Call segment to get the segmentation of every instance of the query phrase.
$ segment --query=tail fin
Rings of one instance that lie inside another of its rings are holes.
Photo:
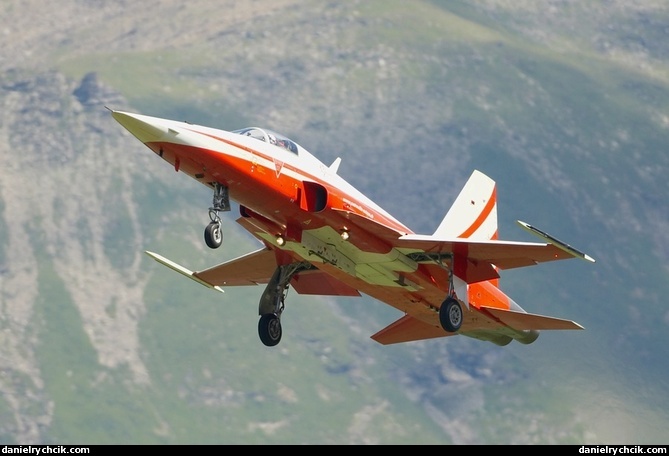
[[[439,237],[455,237],[479,240],[498,239],[497,205],[496,184],[490,177],[475,169],[434,234]]]
[[[475,169],[435,232],[433,236],[444,238],[454,237],[478,240],[485,240],[498,239],[497,199],[496,188],[496,182],[480,171]],[[499,286],[498,278],[491,281],[494,285]]]

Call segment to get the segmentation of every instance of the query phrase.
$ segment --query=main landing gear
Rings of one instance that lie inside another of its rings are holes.
[[[215,249],[219,247],[222,243],[221,219],[218,213],[221,211],[230,211],[230,204],[228,187],[222,185],[217,182],[214,185],[214,191],[212,207],[209,208],[210,223],[206,227],[204,231],[204,238],[208,247]]]
[[[453,281],[453,273],[451,269],[449,269],[449,291],[448,295],[439,308],[439,318],[441,326],[446,332],[453,333],[457,332],[461,327],[464,317],[462,307],[456,297]]]
[[[463,319],[463,313],[462,308],[458,300],[451,296],[449,296],[443,302],[439,310],[439,317],[440,323],[443,329],[448,332],[456,332],[460,329]]]
[[[300,262],[278,266],[274,273],[261,297],[259,305],[259,311],[260,319],[258,325],[258,329],[259,337],[263,344],[270,347],[276,345],[280,342],[282,334],[282,330],[280,318],[285,306],[284,302],[289,286],[290,281],[295,274],[313,267],[309,262]]]

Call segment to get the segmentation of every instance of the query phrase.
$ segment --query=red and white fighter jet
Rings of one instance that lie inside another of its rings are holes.
[[[498,240],[496,183],[476,169],[434,233],[430,235],[418,235],[337,175],[340,158],[327,166],[298,144],[286,137],[270,130],[254,127],[228,131],[177,121],[113,110],[112,117],[162,159],[213,191],[213,203],[209,210],[210,223],[205,227],[204,238],[209,248],[218,248],[222,241],[220,212],[230,211],[232,200],[238,203],[241,216],[236,221],[261,242],[262,248],[202,271],[192,271],[156,253],[145,252],[162,264],[214,290],[223,291],[223,287],[266,284],[259,306],[259,337],[266,346],[276,346],[282,338],[281,320],[287,289],[291,287],[301,294],[347,296],[368,295],[403,312],[404,316],[370,337],[383,345],[457,335],[463,335],[504,346],[514,340],[527,344],[536,340],[540,330],[575,330],[584,328],[573,321],[527,313],[499,288],[499,271],[576,257],[593,262],[590,256],[526,223],[518,221],[521,227],[542,239],[541,243]]]

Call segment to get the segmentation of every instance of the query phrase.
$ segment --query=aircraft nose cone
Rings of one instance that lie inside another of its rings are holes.
[[[167,134],[168,130],[166,126],[161,125],[161,119],[153,117],[119,111],[112,111],[112,117],[143,143],[145,143],[159,140]]]

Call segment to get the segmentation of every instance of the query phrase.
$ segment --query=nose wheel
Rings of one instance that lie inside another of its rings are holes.
[[[230,209],[229,195],[228,188],[218,183],[214,183],[214,191],[212,207],[209,210],[210,223],[206,227],[204,231],[204,238],[208,247],[215,249],[221,246],[223,237],[221,228],[222,224],[219,214],[220,211],[229,211]]]
[[[213,249],[219,248],[222,243],[222,237],[221,222],[220,218],[216,214],[216,220],[212,220],[206,227],[204,231],[204,238],[207,246]]]

